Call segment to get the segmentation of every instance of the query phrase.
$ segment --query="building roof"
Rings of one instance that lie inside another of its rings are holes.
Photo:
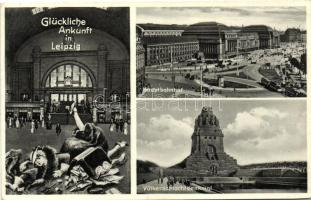
[[[183,30],[188,26],[186,25],[169,24],[159,24],[148,23],[144,24],[137,24],[137,27],[139,27],[145,30]]]
[[[300,29],[296,28],[288,28],[287,30],[286,28],[285,34],[288,33],[300,33],[301,32]]]
[[[273,31],[271,27],[264,25],[249,25],[251,26],[246,26],[242,28],[242,31],[245,32],[251,32],[249,31],[254,32],[271,32]]]
[[[226,25],[216,22],[202,22],[194,24],[193,24],[187,27],[184,33],[186,34],[193,33],[206,33],[217,32],[221,32],[229,29]]]
[[[260,39],[268,39],[272,36],[278,36],[279,34],[278,32],[273,30],[271,27],[264,25],[249,25],[251,26],[247,26],[243,27],[241,31],[244,32],[257,32],[259,36]]]
[[[148,37],[142,38],[142,42],[144,45],[159,44],[169,44],[174,43],[191,42],[198,42],[198,40],[196,38],[187,36],[181,36],[177,37],[171,36],[168,36],[164,37]]]

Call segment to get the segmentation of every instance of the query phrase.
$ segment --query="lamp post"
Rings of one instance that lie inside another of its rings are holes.
[[[104,104],[106,101],[106,92],[107,88],[103,88],[103,96]]]
[[[202,81],[203,77],[201,76],[203,76],[202,69],[202,65],[200,65],[200,72],[201,74],[200,79],[201,89],[200,87],[201,91],[201,99],[203,96],[203,82]]]
[[[127,109],[128,111],[127,104],[127,97],[129,97],[129,92],[126,92],[126,103],[125,107],[126,105],[125,112],[126,116],[125,117],[127,121]]]
[[[171,64],[170,68],[171,66],[171,76],[173,85],[174,93],[173,95],[175,96],[175,78],[173,66],[173,48],[171,45],[171,52],[170,53],[171,61],[170,66]]]
[[[239,45],[239,41],[237,38],[236,52],[236,57],[238,57],[239,53],[239,48],[238,43]],[[239,72],[238,67],[239,69],[238,62],[237,64],[237,68],[236,75],[239,76]]]

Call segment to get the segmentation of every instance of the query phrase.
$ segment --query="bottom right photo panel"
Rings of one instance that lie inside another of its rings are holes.
[[[204,193],[208,194],[221,193],[307,193],[307,137],[306,130],[307,110],[306,100],[295,100],[141,100],[137,101],[137,194],[164,193],[173,193],[177,194],[192,193]]]

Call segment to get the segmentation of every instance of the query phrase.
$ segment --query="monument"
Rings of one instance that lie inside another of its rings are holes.
[[[195,121],[194,131],[192,137],[192,145],[191,152],[190,156],[186,160],[186,169],[190,170],[201,171],[207,171],[211,174],[215,176],[225,176],[232,172],[237,171],[238,167],[236,159],[224,152],[223,138],[224,136],[221,129],[220,130],[219,121],[215,115],[214,115],[211,107],[203,107],[201,112]]]

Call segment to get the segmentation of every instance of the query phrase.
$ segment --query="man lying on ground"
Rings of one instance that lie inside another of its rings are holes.
[[[7,174],[11,176],[9,180],[6,184],[6,187],[14,191],[18,190],[25,187],[41,184],[52,178],[57,178],[68,172],[71,160],[90,147],[101,147],[106,155],[109,159],[121,148],[125,147],[127,144],[125,141],[119,142],[110,150],[108,152],[108,143],[102,129],[91,123],[87,123],[84,125],[78,114],[74,103],[73,102],[70,113],[72,113],[78,128],[74,130],[73,137],[67,138],[62,146],[60,153],[56,153],[55,149],[49,146],[38,146],[33,149],[28,160],[20,164],[20,156],[14,156],[16,157],[13,163],[14,166],[7,166]],[[113,159],[111,160],[111,164],[122,163],[125,158],[125,153],[122,153],[119,158]],[[6,154],[7,158],[15,152],[16,151],[10,151]],[[19,170],[10,170],[17,168],[17,165]]]

